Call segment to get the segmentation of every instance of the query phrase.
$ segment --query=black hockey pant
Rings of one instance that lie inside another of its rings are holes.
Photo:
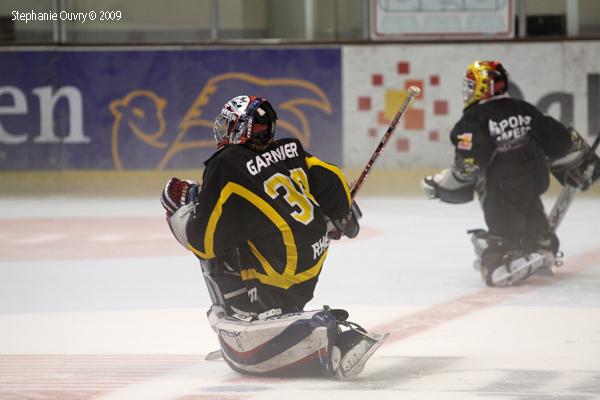
[[[485,219],[490,234],[501,237],[516,246],[522,247],[529,251],[535,250],[539,240],[545,238],[549,232],[549,226],[544,208],[540,196],[548,189],[549,177],[545,169],[535,162],[520,168],[516,174],[511,174],[510,172],[491,174],[486,177],[485,193],[483,197],[482,205]]]

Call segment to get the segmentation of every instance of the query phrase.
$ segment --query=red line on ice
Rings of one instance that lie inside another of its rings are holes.
[[[561,269],[553,276],[543,276],[535,275],[529,278],[524,285],[505,288],[486,288],[455,298],[443,303],[438,304],[371,328],[375,332],[390,332],[390,337],[386,343],[402,340],[437,327],[442,324],[462,317],[473,312],[482,310],[498,304],[513,295],[525,293],[541,287],[549,286],[558,280],[568,279],[578,272],[591,267],[600,265],[600,247],[591,251],[569,258]]]

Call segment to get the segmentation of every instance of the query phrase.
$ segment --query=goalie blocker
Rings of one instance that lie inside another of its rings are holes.
[[[591,148],[588,144],[574,128],[570,128],[569,131],[571,143],[568,151],[562,156],[552,160],[550,165],[552,174],[563,186],[568,185],[584,191],[594,184],[600,177],[600,159],[595,152],[598,146],[599,134],[598,134]]]

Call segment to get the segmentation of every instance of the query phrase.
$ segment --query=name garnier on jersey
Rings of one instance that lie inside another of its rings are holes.
[[[271,164],[288,159],[289,158],[298,157],[298,151],[297,144],[293,142],[288,142],[268,151],[257,155],[246,163],[246,167],[250,174],[254,176],[260,173],[262,169],[269,167]]]

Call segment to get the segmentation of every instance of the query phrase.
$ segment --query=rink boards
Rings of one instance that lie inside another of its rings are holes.
[[[457,43],[453,44],[409,43],[316,46],[242,47],[75,47],[6,48],[0,51],[0,73],[3,77],[0,94],[4,102],[0,110],[0,169],[20,171],[110,170],[114,171],[199,169],[214,150],[213,122],[226,100],[241,94],[253,94],[268,98],[279,114],[278,136],[298,138],[312,154],[348,168],[360,168],[366,162],[393,118],[409,86],[418,85],[422,90],[404,116],[393,139],[377,165],[388,168],[427,168],[445,166],[453,159],[448,134],[462,112],[462,83],[466,67],[476,59],[501,60],[510,73],[510,96],[525,99],[567,125],[574,125],[590,143],[600,127],[600,42],[591,40],[557,42]]]

